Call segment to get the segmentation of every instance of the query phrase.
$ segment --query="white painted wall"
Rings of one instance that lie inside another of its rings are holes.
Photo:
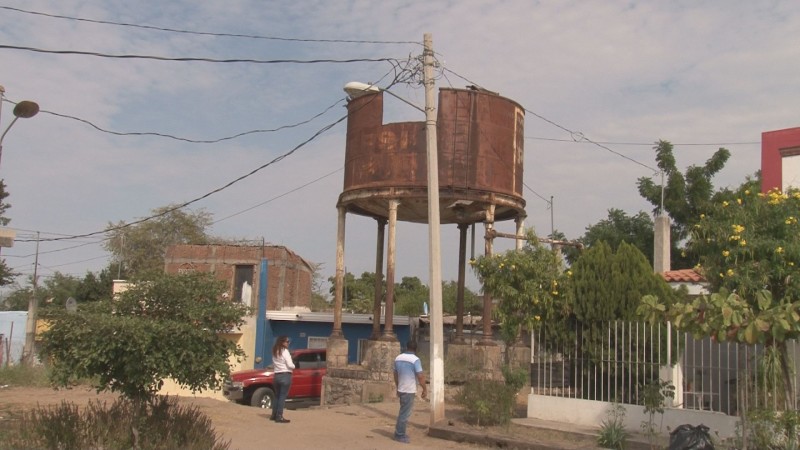
[[[590,427],[600,428],[602,421],[607,418],[612,404],[605,402],[529,394],[527,417]],[[678,426],[684,424],[698,425],[703,424],[710,428],[710,432],[715,438],[724,439],[735,436],[736,425],[738,418],[716,412],[682,409],[668,408],[665,412],[663,419],[663,431],[666,436],[669,430],[673,430]],[[626,411],[624,425],[627,430],[634,432],[640,432],[642,422],[648,419],[644,412],[644,406],[623,404]],[[656,425],[660,424],[660,417],[656,417]]]

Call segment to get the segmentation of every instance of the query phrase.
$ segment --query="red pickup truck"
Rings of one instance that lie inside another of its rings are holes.
[[[269,366],[266,368],[241,371],[232,373],[230,378],[223,384],[223,395],[229,400],[248,405],[271,409],[275,396],[275,392],[273,383],[274,377],[273,367]],[[292,376],[292,383],[286,400],[306,400],[319,399],[321,395],[322,378],[326,373],[326,349],[303,349],[290,351],[295,367]]]

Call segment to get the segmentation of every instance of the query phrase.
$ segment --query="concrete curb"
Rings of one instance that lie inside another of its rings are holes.
[[[477,431],[460,429],[449,425],[447,421],[443,421],[429,428],[428,435],[436,438],[458,442],[471,443],[497,448],[528,450],[565,450],[563,443],[528,440],[523,440],[508,436]],[[568,447],[573,450],[603,450],[599,447],[595,446],[577,446]]]

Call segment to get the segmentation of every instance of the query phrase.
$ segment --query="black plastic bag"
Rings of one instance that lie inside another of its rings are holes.
[[[679,426],[670,433],[670,442],[668,450],[714,450],[713,442],[709,432],[709,428],[702,424],[695,426],[685,424]]]

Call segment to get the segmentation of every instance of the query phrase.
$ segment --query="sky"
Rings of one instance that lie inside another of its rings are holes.
[[[17,121],[4,139],[0,173],[10,191],[8,216],[18,237],[12,248],[2,248],[2,256],[26,286],[34,270],[38,244],[38,274],[43,280],[57,272],[80,277],[108,266],[111,258],[102,245],[107,224],[146,218],[157,207],[190,202],[189,211],[209,211],[215,221],[209,232],[216,236],[282,245],[321,267],[325,279],[335,272],[337,199],[342,190],[346,121],[329,128],[346,114],[344,84],[352,80],[386,85],[397,69],[387,59],[405,64],[421,56],[423,33],[432,33],[437,87],[481,86],[514,100],[526,109],[524,174],[527,226],[546,236],[554,228],[575,240],[614,207],[633,214],[653,208],[637,194],[638,177],[657,177],[653,146],[659,138],[673,142],[678,168],[704,163],[720,146],[731,150],[731,159],[714,179],[715,187],[736,186],[759,169],[761,132],[800,126],[800,45],[800,1],[414,1],[246,1],[0,0],[0,83],[6,90],[0,118],[3,131],[11,123],[13,102],[35,100],[43,110],[33,118]],[[409,275],[428,281],[427,225],[400,223],[397,232],[397,280]],[[364,217],[347,215],[345,268],[356,274],[375,270],[375,221]],[[458,230],[451,224],[441,228],[442,279],[457,279]],[[424,120],[420,111],[386,97],[386,122]],[[424,90],[418,83],[393,85],[392,92],[415,104],[424,105]],[[514,222],[500,222],[497,230],[513,234]],[[91,54],[159,57],[105,58]],[[478,289],[474,275],[468,271],[468,287]],[[514,244],[497,242],[498,252]]]

